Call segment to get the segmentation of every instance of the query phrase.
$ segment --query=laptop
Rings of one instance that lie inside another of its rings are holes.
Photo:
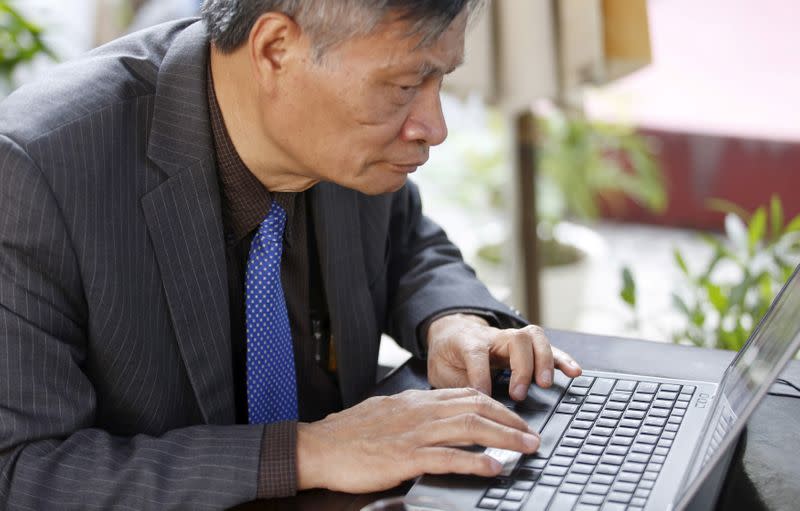
[[[557,371],[553,387],[546,390],[532,385],[526,400],[515,404],[507,395],[508,373],[502,373],[495,382],[496,398],[519,413],[542,436],[539,451],[529,456],[498,449],[485,449],[488,454],[504,463],[503,473],[495,479],[454,475],[427,475],[420,478],[408,493],[412,500],[442,503],[442,507],[460,510],[547,511],[663,510],[712,509],[722,485],[738,439],[748,419],[784,367],[800,348],[800,270],[798,266],[742,349],[738,352],[719,382],[693,381],[635,374],[589,371],[572,380]],[[435,505],[419,505],[417,510],[436,509]]]

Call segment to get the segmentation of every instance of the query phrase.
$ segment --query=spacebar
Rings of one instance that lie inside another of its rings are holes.
[[[541,443],[536,455],[542,457],[549,457],[572,419],[572,414],[555,413],[547,423],[542,431],[540,435]]]

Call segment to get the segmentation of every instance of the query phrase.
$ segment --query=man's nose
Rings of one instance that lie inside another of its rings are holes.
[[[402,135],[403,141],[423,143],[428,146],[435,146],[440,144],[446,139],[448,132],[442,109],[439,84],[433,83],[424,88],[417,97],[403,127]]]

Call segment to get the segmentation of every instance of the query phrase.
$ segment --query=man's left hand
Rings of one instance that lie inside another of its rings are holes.
[[[490,326],[482,317],[458,313],[441,317],[432,322],[428,331],[428,380],[434,388],[472,387],[486,394],[491,395],[491,368],[511,368],[512,372],[509,387],[509,395],[516,400],[524,399],[534,376],[537,385],[548,388],[553,382],[553,372],[555,367],[571,378],[580,376],[582,369],[567,353],[551,346],[543,330],[538,326],[530,325],[520,329],[500,329]]]

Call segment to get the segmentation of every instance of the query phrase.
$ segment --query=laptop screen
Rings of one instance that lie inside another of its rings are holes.
[[[740,430],[758,402],[768,390],[788,360],[797,352],[800,342],[800,267],[798,267],[773,303],[770,309],[745,345],[738,353],[727,370],[719,386],[712,410],[702,438],[694,454],[682,486],[682,494],[715,454],[720,454],[719,449],[722,443],[730,443],[727,435],[734,430]]]

